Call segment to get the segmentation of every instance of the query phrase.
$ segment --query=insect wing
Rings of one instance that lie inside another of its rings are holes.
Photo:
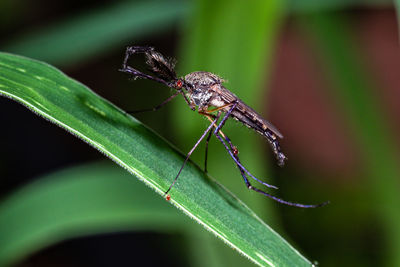
[[[243,115],[238,117],[239,121],[249,125],[248,120],[243,121],[243,116],[257,124],[259,129],[258,130],[262,132],[263,128],[267,127],[267,129],[271,131],[280,138],[283,138],[283,136],[276,127],[266,120],[259,114],[253,109],[247,105],[242,101],[234,94],[223,86],[217,91],[221,97],[223,101],[227,103],[231,103],[238,100],[237,111]],[[252,122],[250,125],[254,127]],[[233,115],[236,113],[234,111]]]

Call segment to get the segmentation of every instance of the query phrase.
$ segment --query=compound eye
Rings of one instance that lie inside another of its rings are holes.
[[[178,89],[182,88],[183,84],[182,80],[179,79],[176,83],[176,88]]]

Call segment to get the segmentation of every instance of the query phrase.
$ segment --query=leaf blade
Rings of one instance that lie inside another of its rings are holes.
[[[1,202],[0,209],[0,233],[2,244],[0,252],[0,266],[8,266],[41,249],[57,242],[75,237],[107,232],[142,230],[170,231],[175,230],[187,231],[192,227],[182,217],[165,202],[157,200],[147,189],[143,189],[138,181],[128,179],[130,175],[113,165],[100,163],[96,163],[88,165],[70,168],[46,176],[18,190]]]
[[[190,7],[190,3],[183,1],[171,0],[173,1],[165,1],[119,2],[99,8],[96,7],[85,13],[77,15],[72,18],[53,23],[49,26],[40,28],[31,32],[26,32],[16,39],[12,40],[7,44],[2,46],[2,50],[31,57],[51,63],[64,66],[80,62],[120,45],[121,47],[134,37],[139,38],[143,36],[169,28],[185,14]]]
[[[171,183],[183,161],[183,156],[171,147],[168,143],[134,119],[78,82],[71,79],[58,70],[44,63],[5,53],[0,53],[0,94],[7,96],[23,104],[45,118],[69,131],[100,151],[133,174],[155,191],[162,195]],[[183,171],[179,180],[171,193],[172,197],[171,202],[189,216],[241,253],[260,266],[286,265],[309,266],[310,262],[260,219],[238,199],[213,180],[208,177],[193,163],[189,162]]]

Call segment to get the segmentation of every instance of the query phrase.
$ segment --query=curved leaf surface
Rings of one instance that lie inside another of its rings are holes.
[[[85,86],[45,63],[5,53],[0,53],[0,94],[10,98],[24,105],[34,112],[65,129],[85,141],[123,167],[162,196],[173,180],[185,157],[164,140],[135,119],[107,101],[97,95]],[[215,181],[206,175],[198,166],[190,162],[183,171],[177,183],[171,192],[171,203],[255,263],[261,266],[311,266],[310,262],[267,225],[263,222],[244,204]]]

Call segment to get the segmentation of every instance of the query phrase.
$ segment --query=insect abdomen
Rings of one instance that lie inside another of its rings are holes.
[[[284,137],[282,135],[272,124],[265,120],[255,111],[242,102],[239,102],[236,109],[231,113],[231,116],[236,120],[241,122],[251,129],[253,129],[265,137],[266,137],[268,131],[272,132],[275,135],[280,138]]]

